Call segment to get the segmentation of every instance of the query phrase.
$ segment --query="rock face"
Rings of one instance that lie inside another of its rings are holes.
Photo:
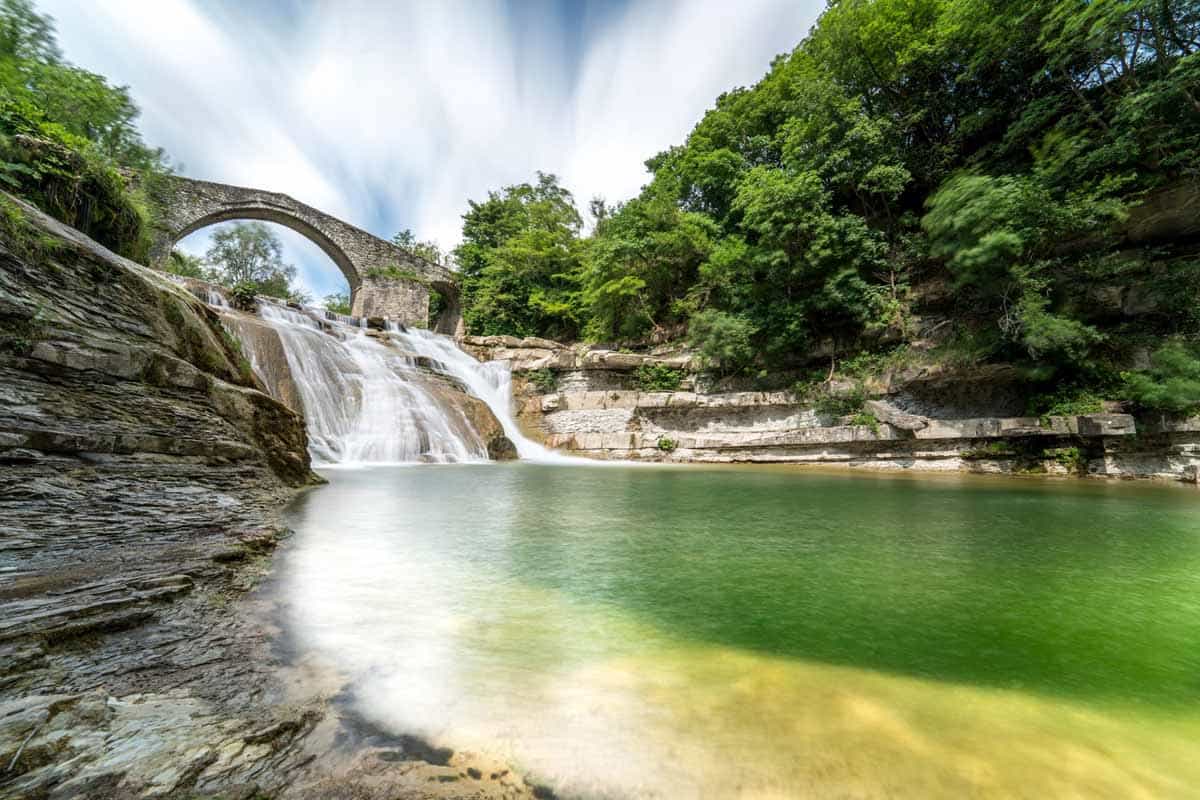
[[[706,391],[694,360],[686,353],[633,354],[581,346],[569,347],[541,340],[494,336],[464,338],[464,346],[479,357],[508,360],[515,372],[522,429],[548,446],[600,459],[833,464],[880,469],[994,472],[1082,473],[1100,476],[1194,480],[1200,469],[1200,418],[1176,421],[1168,426],[1118,413],[1039,419],[1011,413],[1023,406],[1016,371],[1003,365],[981,365],[966,374],[938,364],[897,370],[865,380],[861,387],[830,385],[831,396],[861,390],[870,396],[857,413],[838,416],[820,412],[821,406],[787,391],[759,392]],[[668,392],[637,391],[637,370],[644,365],[680,370],[680,390]],[[555,388],[547,392],[547,380],[533,372],[549,371]]]

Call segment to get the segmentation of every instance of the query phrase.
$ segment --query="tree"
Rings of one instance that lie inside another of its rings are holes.
[[[582,306],[579,289],[582,248],[580,237],[582,221],[569,191],[559,185],[555,176],[538,172],[536,183],[521,183],[491,193],[484,202],[470,201],[470,208],[464,216],[463,241],[455,252],[463,278],[464,321],[471,332],[570,337],[578,335]]]
[[[417,240],[414,233],[409,229],[404,229],[395,235],[392,240],[395,245],[413,255],[436,264],[442,264],[444,256],[438,244],[433,241]]]
[[[0,5],[0,102],[7,104],[26,104],[34,109],[39,117],[58,126],[65,132],[90,142],[98,152],[123,166],[141,169],[164,170],[167,164],[162,149],[147,147],[135,125],[139,112],[126,87],[110,85],[104,77],[64,62],[55,38],[53,21],[50,17],[38,14],[27,0],[1,0]]]
[[[294,266],[283,262],[281,241],[267,226],[260,222],[238,222],[214,232],[205,259],[211,269],[211,279],[231,287],[242,286],[251,287],[259,294],[300,302],[307,300],[307,296],[292,284],[298,272]]]
[[[352,313],[351,302],[350,296],[345,293],[333,293],[335,294],[326,295],[323,300],[323,307],[328,311],[348,316]]]
[[[170,254],[165,266],[165,270],[181,276],[200,279],[206,278],[208,274],[205,268],[205,263],[203,259],[174,248]]]

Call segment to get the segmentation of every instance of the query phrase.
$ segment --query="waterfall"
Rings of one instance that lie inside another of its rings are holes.
[[[446,385],[446,378],[486,405],[523,460],[561,463],[586,461],[551,451],[523,435],[513,415],[511,373],[507,362],[478,362],[447,336],[388,323],[386,332],[368,331],[365,319],[317,309],[291,307],[260,297],[258,320],[233,312],[223,295],[209,287],[180,279],[180,283],[217,310],[239,335],[251,367],[277,399],[304,413],[313,463],[318,466],[425,462],[452,463],[488,460],[488,449],[462,406],[461,395]],[[275,336],[263,335],[264,324]],[[440,382],[430,371],[444,377]]]
[[[436,462],[487,461],[487,449],[462,410],[444,398],[445,392],[419,370],[416,355],[383,343],[360,326],[319,321],[317,315],[262,301],[259,316],[279,335],[293,388],[303,406],[314,463],[324,465],[341,464]],[[250,346],[251,365],[261,377],[267,372],[262,353]]]
[[[581,459],[556,453],[525,437],[519,429],[512,412],[511,373],[507,362],[495,361],[481,363],[458,347],[450,337],[420,329],[404,329],[389,322],[389,334],[412,351],[435,361],[440,367],[463,383],[473,395],[484,401],[502,426],[506,436],[513,442],[521,459],[546,462],[577,462]]]

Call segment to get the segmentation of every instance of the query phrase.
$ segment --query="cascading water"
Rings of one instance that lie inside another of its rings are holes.
[[[523,460],[563,462],[580,460],[552,452],[522,435],[512,413],[510,369],[506,362],[479,363],[444,335],[389,324],[387,333],[368,333],[363,319],[312,309],[297,310],[264,300],[259,309],[260,320],[275,332],[286,363],[285,378],[271,365],[270,347],[255,337],[240,315],[229,319],[242,331],[244,348],[254,371],[267,382],[277,396],[292,392],[293,406],[302,405],[309,435],[311,456],[317,466],[425,462],[448,463],[488,460],[488,449],[460,406],[448,399],[445,390],[419,367],[423,364],[450,378],[488,406]],[[229,305],[219,293],[209,290],[203,300],[227,313]]]
[[[325,465],[340,464],[487,461],[487,449],[462,411],[439,399],[433,387],[421,378],[415,359],[370,337],[364,328],[338,323],[323,328],[311,315],[265,302],[260,305],[260,316],[278,333],[294,386],[303,406],[314,462]],[[262,372],[251,347],[251,366]]]
[[[503,427],[505,434],[517,449],[519,457],[524,460],[564,462],[581,460],[554,452],[525,437],[521,432],[512,414],[511,387],[511,373],[507,362],[494,361],[481,363],[457,347],[450,337],[419,329],[402,329],[389,322],[389,334],[401,342],[407,349],[434,360],[447,372],[464,384],[473,395],[484,401]]]

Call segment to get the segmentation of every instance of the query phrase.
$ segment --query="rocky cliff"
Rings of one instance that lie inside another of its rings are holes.
[[[948,368],[935,363],[881,371],[852,385],[834,380],[822,388],[824,402],[789,391],[723,391],[704,377],[696,360],[684,352],[644,355],[584,346],[569,347],[548,340],[467,336],[463,345],[480,358],[509,360],[516,376],[518,417],[527,433],[549,446],[596,458],[676,461],[826,464],[881,469],[1063,474],[1196,481],[1200,479],[1200,418],[1135,417],[1116,407],[1092,414],[1040,417],[1021,416],[1019,374],[1002,366]],[[642,389],[646,368],[672,371],[679,384],[673,391]],[[857,393],[861,398],[852,403],[827,401]]]
[[[233,332],[233,314],[221,316],[166,276],[134,264],[11,197],[0,197],[0,798],[323,798],[338,795],[361,797],[532,797],[534,789],[500,763],[427,745],[416,738],[347,731],[329,702],[329,684],[293,679],[273,646],[273,610],[249,591],[269,568],[270,554],[287,535],[276,514],[297,489],[312,483],[304,425],[278,365],[265,384],[253,373]],[[461,401],[482,432],[498,424],[486,409]],[[463,394],[431,371],[429,378],[451,395]],[[360,743],[349,751],[335,745],[349,737]]]

